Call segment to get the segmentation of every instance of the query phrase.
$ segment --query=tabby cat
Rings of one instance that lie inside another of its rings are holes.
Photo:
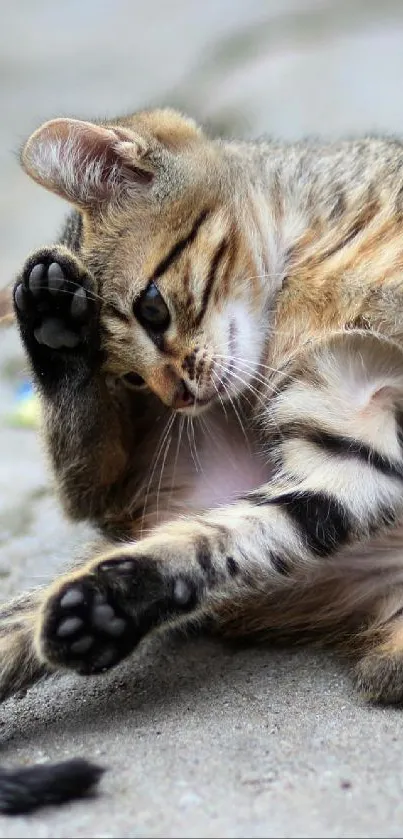
[[[47,587],[38,589],[3,607],[0,617],[0,692],[3,699],[48,672],[67,667],[83,675],[101,673],[129,655],[147,633],[205,617],[225,636],[276,632],[317,634],[345,642],[353,656],[357,688],[368,698],[397,703],[403,696],[403,143],[393,139],[372,138],[334,143],[230,142],[209,138],[192,120],[168,109],[142,112],[102,124],[60,118],[44,124],[29,139],[22,152],[22,167],[35,181],[69,201],[74,207],[59,243],[35,251],[26,261],[14,289],[15,313],[42,405],[44,433],[62,505],[70,518],[88,520],[101,532],[101,542],[76,566]]]

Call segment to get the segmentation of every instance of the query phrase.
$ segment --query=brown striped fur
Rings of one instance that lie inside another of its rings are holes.
[[[400,419],[403,402],[403,237],[402,233],[403,147],[398,140],[375,138],[329,144],[240,143],[211,140],[191,120],[166,109],[104,123],[56,120],[38,129],[23,149],[22,165],[35,180],[70,201],[76,208],[62,242],[48,251],[51,258],[73,259],[78,271],[90,278],[99,301],[103,363],[92,379],[97,398],[85,407],[85,398],[49,397],[38,382],[44,409],[44,432],[63,505],[71,517],[89,519],[108,536],[108,544],[46,590],[28,597],[29,611],[17,605],[0,616],[1,692],[4,696],[49,668],[72,666],[47,629],[64,592],[97,579],[104,562],[122,562],[122,537],[125,557],[149,561],[198,591],[195,615],[210,615],[222,634],[313,633],[345,643],[358,660],[357,683],[366,696],[399,702],[403,696],[403,559]],[[172,314],[165,334],[153,339],[133,313],[133,304],[153,280]],[[126,612],[133,615],[133,593],[117,573],[113,583]],[[176,402],[180,381],[196,393],[196,404],[187,411]],[[143,378],[146,387],[130,391],[124,376],[135,373]]]

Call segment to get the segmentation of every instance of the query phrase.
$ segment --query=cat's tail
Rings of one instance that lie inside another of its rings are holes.
[[[0,813],[16,815],[29,812],[42,806],[59,805],[68,801],[86,796],[91,793],[103,773],[104,769],[83,759],[71,759],[61,763],[35,765],[28,767],[13,769],[4,769],[0,767]],[[18,692],[28,688],[40,679],[50,674],[35,652],[33,641],[36,618],[44,589],[36,589],[0,607],[0,701],[4,700]]]
[[[104,769],[83,759],[72,759],[59,763],[33,766],[20,769],[0,769],[0,813],[11,815],[17,815],[31,812],[39,807],[53,805],[59,805],[75,799],[85,797],[91,793],[103,773]]]

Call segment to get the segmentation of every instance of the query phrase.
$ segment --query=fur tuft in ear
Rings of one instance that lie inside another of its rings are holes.
[[[146,142],[129,129],[118,126],[106,127],[87,122],[70,119],[57,119],[46,123],[33,133],[22,150],[21,161],[24,170],[41,185],[80,207],[91,207],[110,200],[128,190],[143,188],[153,180],[154,170],[147,156],[149,149]]]

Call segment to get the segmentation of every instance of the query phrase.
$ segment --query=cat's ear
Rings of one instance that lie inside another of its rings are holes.
[[[74,119],[55,119],[44,124],[32,134],[22,150],[21,161],[23,168],[36,182],[82,208],[89,208],[111,200],[129,190],[144,190],[152,182],[155,173],[148,156],[150,149],[146,141],[132,131],[119,126],[106,127]]]

